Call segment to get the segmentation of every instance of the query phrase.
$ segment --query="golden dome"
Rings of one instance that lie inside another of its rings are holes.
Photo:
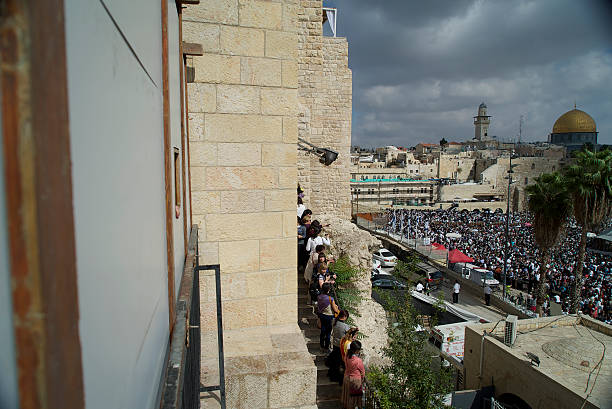
[[[557,119],[553,127],[553,133],[591,133],[596,132],[596,124],[592,117],[583,111],[575,109],[567,112]]]

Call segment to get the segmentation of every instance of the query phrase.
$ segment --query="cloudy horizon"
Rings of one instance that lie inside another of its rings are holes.
[[[612,144],[612,30],[609,24],[612,14],[607,2],[595,0],[439,0],[427,2],[400,0],[324,0],[324,5],[338,8],[338,35],[347,37],[349,44],[349,65],[353,72],[353,109],[352,144],[364,146],[413,146],[420,142],[436,143],[443,137],[450,141],[464,141],[474,137],[473,119],[481,102],[485,102],[492,117],[489,134],[505,140],[518,138],[520,117],[523,116],[522,141],[545,141],[556,119],[575,106],[590,114],[596,121],[600,144]]]

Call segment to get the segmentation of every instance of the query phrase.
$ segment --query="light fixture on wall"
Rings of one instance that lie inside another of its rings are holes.
[[[338,152],[332,150],[327,148],[320,148],[301,138],[298,138],[298,149],[312,153],[319,156],[319,161],[325,165],[328,166],[336,160],[338,156]],[[302,145],[304,144],[309,146],[309,147]]]

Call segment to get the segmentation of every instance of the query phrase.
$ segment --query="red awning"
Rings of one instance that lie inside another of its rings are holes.
[[[445,246],[441,244],[434,242],[431,245],[437,250],[446,250]]]
[[[448,258],[450,263],[470,263],[474,261],[474,260],[466,255],[460,251],[456,249],[449,251]]]

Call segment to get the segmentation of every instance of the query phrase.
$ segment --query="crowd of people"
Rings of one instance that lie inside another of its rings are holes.
[[[506,261],[507,273],[507,281],[512,287],[526,290],[528,299],[522,301],[535,309],[535,293],[541,276],[539,251],[534,239],[531,214],[524,212],[512,213],[509,229],[509,241],[506,243],[506,216],[503,212],[442,210],[392,209],[387,212],[387,229],[408,239],[425,239],[445,246],[448,250],[457,249],[474,259],[474,263],[495,273],[497,277],[502,278],[504,266],[504,252],[507,243],[509,249]],[[573,220],[568,223],[565,234],[558,246],[553,249],[549,262],[546,267],[546,287],[547,299],[544,310],[549,312],[551,300],[560,304],[563,311],[568,312],[571,300],[570,294],[577,262],[581,228]],[[608,254],[588,250],[585,255],[579,305],[581,312],[608,323],[612,323],[611,306],[612,280],[612,257]],[[602,229],[609,228],[612,224],[608,222]]]
[[[303,204],[304,192],[298,185],[297,194],[297,229],[298,251],[298,269],[308,285],[311,302],[315,305],[320,329],[320,348],[326,355],[325,363],[329,368],[328,374],[331,380],[335,381],[342,385],[342,394],[341,399],[344,409],[362,408],[363,384],[365,377],[365,369],[360,355],[362,347],[361,343],[357,340],[358,328],[349,326],[346,322],[350,313],[339,306],[334,287],[336,276],[330,269],[330,265],[334,260],[326,252],[331,242],[328,234],[323,233],[323,229],[327,226],[314,219],[312,211]]]

